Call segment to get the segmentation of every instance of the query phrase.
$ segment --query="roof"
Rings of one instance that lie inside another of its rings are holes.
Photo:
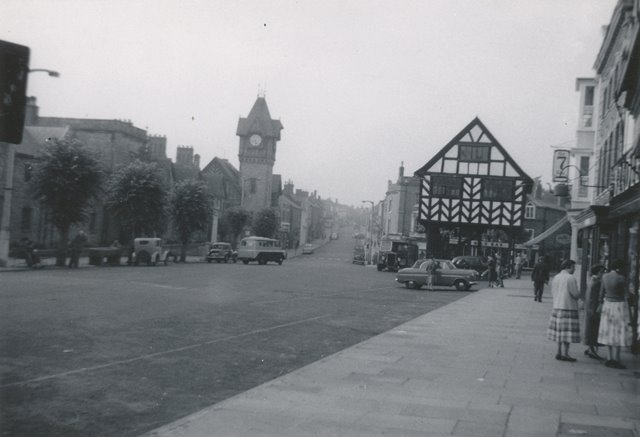
[[[226,159],[215,157],[200,171],[204,174],[208,174],[215,173],[223,175],[226,178],[232,180],[239,180],[239,171]]]
[[[253,133],[258,133],[266,137],[271,137],[280,140],[280,132],[283,128],[282,123],[278,120],[272,120],[266,101],[264,97],[258,97],[247,117],[247,118],[239,118],[236,135],[239,136],[246,136]]]
[[[519,166],[507,152],[504,148],[485,126],[477,116],[448,143],[429,161],[414,173],[419,176],[436,173],[443,173],[441,164],[444,159],[458,155],[457,149],[458,143],[462,143],[472,145],[479,147],[491,147],[491,159],[495,161],[494,154],[500,160],[505,163],[504,173],[506,177],[518,177],[524,179],[526,185],[531,186],[533,181]],[[492,176],[490,167],[488,165],[486,174],[478,172],[477,174],[469,173],[469,175],[486,176]]]
[[[565,215],[554,224],[546,230],[537,236],[527,242],[523,243],[526,246],[531,246],[536,244],[544,240],[555,233],[561,229],[564,224],[568,222],[568,215]]]
[[[16,151],[18,153],[35,156],[37,152],[43,148],[47,142],[54,140],[60,140],[65,138],[69,132],[69,126],[55,127],[25,126],[24,130],[23,141],[17,146]]]

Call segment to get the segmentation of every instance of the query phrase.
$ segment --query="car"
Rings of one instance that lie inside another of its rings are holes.
[[[464,269],[471,269],[476,270],[480,274],[487,270],[488,266],[486,261],[483,257],[477,256],[456,256],[451,261],[457,268]]]
[[[141,263],[145,263],[148,265],[154,266],[160,263],[167,265],[169,256],[173,256],[172,253],[163,246],[163,240],[160,238],[134,238],[134,249],[131,255],[131,258],[134,265],[137,266]]]
[[[353,253],[353,258],[352,262],[353,264],[357,264],[364,265],[365,263],[365,251],[364,247],[360,246],[355,247]]]
[[[337,232],[333,232],[330,236],[330,239],[333,240],[338,240],[339,236]]]
[[[218,263],[223,262],[227,263],[230,261],[237,262],[237,253],[232,248],[231,244],[226,242],[217,242],[211,244],[210,248],[206,257],[207,262],[210,263],[215,260]]]
[[[313,254],[314,252],[314,248],[312,244],[306,243],[308,244],[304,244],[302,251],[302,254]]]
[[[472,286],[476,284],[480,274],[476,270],[470,269],[457,269],[451,261],[442,259],[422,259],[416,261],[412,267],[399,270],[396,275],[395,280],[399,283],[403,284],[408,288],[420,289],[422,286],[426,285],[430,267],[433,262],[437,263],[432,282],[434,286],[452,286],[461,291],[469,290]]]

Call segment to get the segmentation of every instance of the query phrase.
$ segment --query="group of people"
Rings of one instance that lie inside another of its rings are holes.
[[[575,268],[575,260],[565,260],[561,266],[561,271],[551,281],[551,290],[553,297],[553,309],[547,329],[547,338],[558,343],[556,359],[561,361],[574,362],[575,358],[569,355],[570,343],[579,343],[581,339],[579,312],[579,300],[584,300],[584,342],[587,347],[585,355],[596,360],[605,360],[598,353],[598,347],[602,345],[608,347],[608,356],[604,363],[609,368],[626,369],[620,358],[621,348],[632,344],[631,316],[629,310],[629,304],[636,298],[635,294],[628,290],[623,272],[624,261],[615,259],[611,264],[611,270],[605,274],[605,266],[598,264],[591,267],[591,278],[585,293],[581,293],[576,279],[573,275]],[[534,283],[536,301],[541,301],[542,291],[545,282],[549,281],[548,270],[540,266],[538,277],[531,276]]]

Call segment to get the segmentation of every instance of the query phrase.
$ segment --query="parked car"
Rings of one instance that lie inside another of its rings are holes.
[[[354,249],[353,254],[353,259],[352,263],[364,265],[365,263],[365,252],[364,247],[359,246]]]
[[[304,244],[302,251],[302,254],[313,254],[314,252],[314,248],[312,244],[306,243],[308,244]]]
[[[412,267],[399,270],[396,275],[395,280],[409,288],[419,289],[427,283],[428,269],[433,261],[436,263],[436,270],[432,280],[433,286],[454,286],[459,291],[468,290],[477,283],[479,276],[478,272],[472,269],[460,269],[455,267],[451,261],[442,259],[422,259],[415,262]]]
[[[482,257],[476,256],[456,256],[451,261],[457,268],[464,269],[471,269],[476,270],[480,274],[487,270],[487,264],[486,260]]]
[[[168,257],[172,255],[171,252],[163,247],[163,240],[160,238],[134,238],[134,249],[131,257],[133,264],[137,266],[141,263],[154,266],[160,263],[168,264]]]
[[[215,242],[217,243],[212,243],[210,248],[206,257],[207,262],[210,263],[215,260],[218,263],[223,262],[227,263],[230,261],[237,262],[237,253],[232,248],[231,244],[226,242]]]

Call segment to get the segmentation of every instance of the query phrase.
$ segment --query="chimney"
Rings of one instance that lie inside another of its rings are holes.
[[[33,126],[38,124],[39,112],[39,108],[37,105],[37,101],[36,97],[31,96],[27,97],[25,116],[25,126]]]
[[[398,182],[401,183],[404,177],[404,164],[405,163],[401,162],[401,165],[399,169],[399,175]]]
[[[200,156],[199,154],[195,154],[193,160],[193,164],[199,171],[200,169]]]

